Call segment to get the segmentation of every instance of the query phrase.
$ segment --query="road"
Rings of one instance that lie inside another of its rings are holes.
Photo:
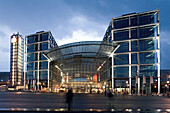
[[[110,110],[125,110],[127,109],[132,110],[130,109],[136,110],[140,109],[141,110],[150,110],[169,109],[170,107],[170,99],[169,97],[157,96],[124,96],[118,95],[120,96],[114,96],[111,101],[106,97],[102,94],[74,94],[72,107],[71,108],[78,111],[81,110],[105,110],[103,111]],[[54,110],[54,111],[67,109],[67,105],[65,102],[65,94],[63,93],[58,94],[56,93],[41,93],[21,92],[0,92],[0,110],[7,109],[25,109],[44,110]]]

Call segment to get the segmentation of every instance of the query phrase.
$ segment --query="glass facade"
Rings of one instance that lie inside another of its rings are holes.
[[[149,90],[149,85],[145,85],[145,84],[149,84],[148,81],[149,77],[154,77],[158,79],[159,82],[160,80],[160,76],[159,72],[160,68],[160,55],[159,48],[160,50],[159,43],[159,13],[158,9],[153,11],[145,12],[141,13],[137,13],[126,15],[120,16],[122,17],[113,18],[111,22],[112,24],[112,28],[113,34],[112,38],[114,43],[115,42],[117,43],[121,46],[114,52],[113,59],[113,71],[112,75],[114,78],[114,82],[112,87],[114,91],[118,91],[119,89],[117,88],[123,88],[128,87],[128,91],[127,89],[120,89],[124,92],[125,90],[129,93],[132,93],[132,90],[136,93],[151,92],[149,91],[143,91],[143,89],[143,85],[144,85],[148,88],[144,88]],[[139,81],[136,82],[136,77],[140,78],[140,80],[141,84],[135,84]],[[142,81],[144,76],[144,79],[146,76],[146,83]],[[107,39],[103,39],[103,41],[109,40]]]
[[[43,52],[54,47],[57,47],[57,45],[51,33],[52,32],[46,31],[48,32],[37,32],[37,33],[32,35],[26,36],[26,55],[27,61],[26,65],[27,69],[26,74],[26,80],[27,88],[29,89],[33,89],[42,90],[47,88],[48,87],[47,83],[49,82],[49,74],[50,72],[48,64],[49,62],[47,58],[45,56],[44,58]]]

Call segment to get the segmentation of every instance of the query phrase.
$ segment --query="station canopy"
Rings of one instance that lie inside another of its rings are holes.
[[[96,74],[97,70],[102,64],[102,63],[108,59],[110,55],[118,46],[119,45],[112,42],[94,41],[81,41],[83,42],[78,42],[66,44],[46,51],[44,54],[51,62],[55,62],[56,65],[61,69],[64,74],[69,73],[69,75],[75,78],[77,77],[80,78],[85,78],[88,76],[94,76],[92,75]]]

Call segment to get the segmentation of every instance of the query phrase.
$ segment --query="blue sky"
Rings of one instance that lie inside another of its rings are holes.
[[[0,0],[0,71],[9,71],[9,62],[10,40],[10,36],[14,33],[19,32],[24,37],[27,35],[35,33],[35,32],[43,30],[46,31],[50,30],[55,38],[56,41],[59,45],[67,43],[79,41],[94,40],[102,40],[106,29],[111,19],[111,18],[119,16],[129,13],[134,12],[142,12],[156,9],[160,9],[160,27],[161,49],[161,69],[170,69],[170,35],[170,13],[169,15],[170,10],[169,3],[170,5],[170,0]]]

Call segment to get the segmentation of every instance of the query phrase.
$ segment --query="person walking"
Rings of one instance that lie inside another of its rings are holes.
[[[70,111],[72,101],[73,97],[73,95],[72,88],[70,88],[66,94],[66,103],[68,103],[68,110]]]
[[[109,107],[112,108],[112,99],[113,95],[111,91],[109,89],[107,94],[109,101]],[[113,105],[113,107],[114,107],[114,106]]]

